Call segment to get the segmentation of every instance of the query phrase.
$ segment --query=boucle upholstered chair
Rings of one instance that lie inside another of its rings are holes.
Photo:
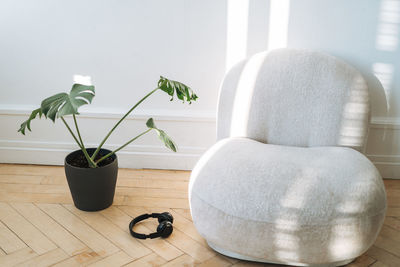
[[[280,49],[255,55],[249,59],[238,64],[226,75],[221,89],[218,109],[217,132],[218,142],[203,155],[193,170],[189,187],[189,195],[191,212],[195,226],[211,247],[220,253],[233,257],[247,260],[295,265],[337,266],[346,264],[363,253],[373,244],[382,225],[386,209],[386,195],[382,179],[374,165],[361,153],[365,144],[369,119],[369,97],[366,83],[358,71],[344,62],[326,54],[304,50]]]

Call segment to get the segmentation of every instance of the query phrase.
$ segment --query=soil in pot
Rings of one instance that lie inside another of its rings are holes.
[[[69,158],[69,159],[68,163],[73,166],[75,167],[84,168],[89,168],[89,165],[87,160],[83,153],[79,153],[81,154],[75,154],[74,157]],[[114,161],[114,157],[109,157],[99,163],[98,166],[98,167],[102,167],[112,163]],[[104,151],[100,150],[98,154],[96,156],[94,161],[96,161],[107,154],[109,154]],[[89,151],[93,153],[88,153],[90,156],[94,153],[91,151]]]

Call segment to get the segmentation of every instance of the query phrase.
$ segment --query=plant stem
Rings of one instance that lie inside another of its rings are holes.
[[[82,148],[81,149],[85,156],[88,162],[88,163],[91,168],[95,168],[96,167],[96,163],[92,160],[87,151],[84,145],[79,129],[76,118],[75,114],[73,114],[73,117],[75,126],[78,136],[79,139],[82,146]]]
[[[82,145],[81,144],[78,140],[75,135],[72,131],[71,129],[63,117],[61,117],[62,120],[65,125],[76,142],[81,149],[82,149]]]
[[[143,135],[147,133],[153,129],[148,129],[137,136],[130,140],[120,147],[104,156],[98,160],[96,161],[96,165],[97,164],[110,156],[111,156],[128,145],[132,142],[134,141]]]
[[[139,101],[123,116],[114,126],[105,137],[100,144],[91,157],[92,160],[94,160],[96,156],[106,141],[112,133],[125,118],[140,104],[147,98],[159,89],[161,89],[157,87],[149,93]]]

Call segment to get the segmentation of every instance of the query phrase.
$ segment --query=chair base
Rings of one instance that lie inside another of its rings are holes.
[[[296,266],[300,266],[321,267],[333,267],[346,265],[355,260],[355,258],[347,260],[334,262],[325,264],[309,264],[293,262],[280,262],[268,261],[264,259],[254,258],[247,256],[239,254],[235,252],[225,250],[208,241],[207,242],[208,244],[211,248],[219,253],[229,257],[238,259],[243,260],[257,262],[265,263],[278,264],[282,264]]]

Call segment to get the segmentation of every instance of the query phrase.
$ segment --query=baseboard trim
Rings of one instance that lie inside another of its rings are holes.
[[[136,168],[183,169],[188,170],[192,169],[199,158],[214,141],[214,133],[216,118],[214,111],[178,110],[140,109],[127,117],[127,123],[133,126],[150,117],[163,122],[167,129],[176,129],[176,141],[183,140],[178,153],[172,153],[160,144],[156,139],[148,141],[144,144],[134,144],[130,145],[118,153],[121,167]],[[0,162],[7,163],[46,164],[63,165],[64,156],[78,147],[73,143],[65,142],[71,139],[54,138],[65,132],[63,128],[51,133],[53,142],[46,142],[46,138],[26,136],[23,140],[10,132],[0,137]],[[384,178],[400,179],[400,152],[399,155],[367,155],[377,167]],[[118,119],[124,114],[126,110],[105,108],[98,109],[90,108],[82,109],[79,118],[85,118],[87,122],[96,124]],[[5,127],[17,127],[23,116],[28,116],[35,107],[27,105],[0,105],[0,116],[4,117],[6,123]],[[370,127],[374,131],[382,131],[398,135],[400,128],[400,118],[390,117],[372,117]],[[123,142],[122,138],[115,144],[107,144],[105,148],[116,149]],[[86,143],[87,147],[97,147],[96,143]],[[42,128],[42,136],[47,135],[46,128]],[[194,144],[192,140],[205,140]],[[187,129],[196,129],[195,133]],[[186,137],[190,131],[191,138]]]
[[[370,123],[370,128],[383,129],[381,128],[388,129],[400,129],[400,118],[394,117],[384,117],[374,116],[376,117],[372,117]]]
[[[177,153],[169,152],[164,146],[140,145],[130,145],[118,152],[119,162],[119,166],[123,168],[145,168],[168,169],[191,170],[199,158],[206,148],[194,147],[181,147]],[[5,163],[43,164],[50,165],[63,165],[65,156],[69,153],[77,149],[76,144],[70,143],[44,142],[11,141],[7,140],[0,140],[0,162]],[[112,151],[120,145],[113,144],[104,146]],[[95,147],[95,144],[88,144],[87,147]]]
[[[203,111],[186,109],[180,110],[138,109],[125,119],[124,125],[133,129],[138,125],[142,128],[145,120],[152,117],[169,131],[174,133],[173,137],[178,142],[178,152],[174,153],[165,148],[156,137],[149,139],[141,139],[139,143],[129,145],[118,153],[120,167],[127,168],[179,169],[186,170],[191,170],[205,149],[214,142],[215,112],[207,110]],[[22,139],[16,130],[20,122],[29,116],[31,112],[35,107],[27,105],[0,105],[0,119],[4,118],[4,127],[15,127],[15,136],[13,130],[0,136],[0,162],[9,163],[63,165],[63,160],[68,153],[77,149],[77,145],[69,141],[70,137],[65,135],[65,129],[54,127],[50,121],[42,124],[41,128],[35,128],[33,133],[29,133]],[[107,120],[116,121],[124,115],[127,110],[103,108],[98,109],[92,108],[81,108],[80,119],[89,125],[97,125],[102,123],[113,124]],[[127,137],[114,135],[114,143],[107,143],[104,147],[113,150],[121,146]],[[87,131],[94,141],[100,138],[85,126]],[[97,147],[98,143],[93,143],[89,141],[85,143],[86,147]],[[51,142],[46,141],[47,133],[50,137]],[[186,136],[191,135],[193,140]],[[200,131],[192,129],[204,129]]]
[[[400,179],[400,155],[367,155],[368,158],[372,161],[379,171],[383,178],[390,179]]]
[[[191,170],[201,155],[197,154],[169,153],[139,152],[122,151],[118,153],[119,168],[142,168],[163,169],[186,170]],[[48,165],[63,165],[65,156],[74,150],[55,149],[25,148],[0,147],[0,163],[7,163],[29,164]]]

